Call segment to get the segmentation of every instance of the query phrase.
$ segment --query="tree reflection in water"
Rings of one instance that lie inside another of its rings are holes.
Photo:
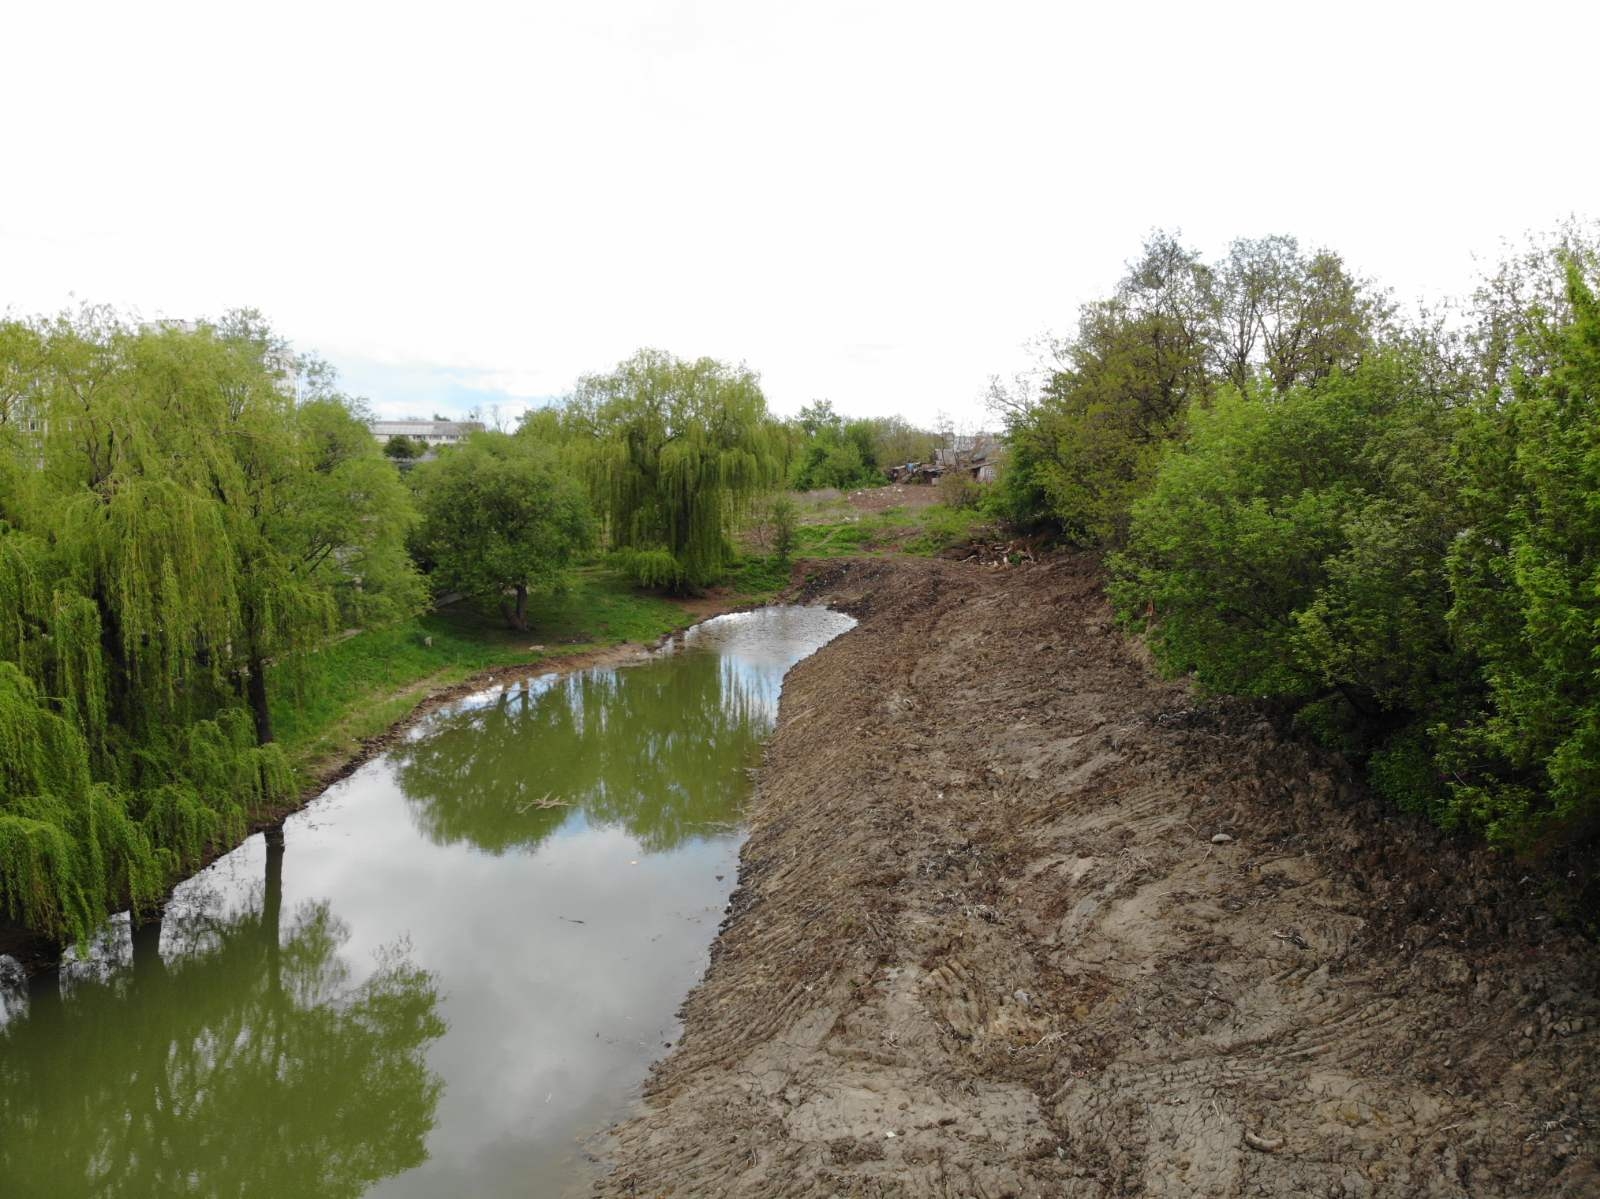
[[[396,751],[397,777],[424,834],[439,844],[466,842],[493,853],[536,847],[578,810],[590,824],[621,826],[649,852],[663,851],[734,821],[747,787],[745,777],[771,724],[775,680],[711,652],[685,652],[636,667],[525,681],[502,691],[492,703],[445,720],[440,728]]]
[[[350,934],[325,903],[303,904],[280,931],[283,844],[280,832],[268,835],[266,883],[239,912],[223,914],[219,895],[173,907],[163,922],[145,924],[132,937],[132,967],[75,984],[64,997],[57,972],[36,978],[27,1013],[0,1032],[0,1192],[10,1195],[355,1197],[381,1179],[421,1164],[442,1085],[425,1064],[425,1047],[444,1032],[436,978],[411,963],[405,946],[387,948],[370,976],[356,984],[339,951]]]

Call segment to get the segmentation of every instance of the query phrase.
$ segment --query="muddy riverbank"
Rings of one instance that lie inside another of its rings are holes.
[[[1409,820],[1386,821],[1342,771],[1246,712],[1199,708],[1180,685],[1159,681],[1112,625],[1092,560],[1065,558],[1010,570],[890,558],[815,566],[803,595],[857,615],[859,627],[791,672],[752,804],[738,887],[707,976],[686,1001],[682,1041],[653,1071],[640,1115],[616,1129],[602,1194],[663,1196],[1586,1195],[1600,1193],[1596,1127],[1600,1120],[1600,951],[1558,927],[1516,869]]]

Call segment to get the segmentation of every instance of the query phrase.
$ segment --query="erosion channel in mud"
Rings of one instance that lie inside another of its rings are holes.
[[[582,1191],[592,1175],[585,1142],[628,1108],[651,1062],[677,1037],[676,1008],[699,975],[736,877],[742,804],[788,668],[855,623],[823,608],[775,607],[708,620],[640,665],[512,680],[438,713],[287,822],[281,833],[255,837],[180,887],[161,920],[133,928],[125,915],[109,922],[89,949],[26,984],[0,975],[0,1193],[10,1196],[245,1194],[320,1196],[557,1195]]]

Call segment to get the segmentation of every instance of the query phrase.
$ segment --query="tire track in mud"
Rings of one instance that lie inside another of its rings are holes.
[[[614,1130],[614,1167],[597,1193],[654,1196],[1600,1195],[1596,1124],[1600,1119],[1600,953],[1554,927],[1504,864],[1409,821],[1386,822],[1338,769],[1242,710],[1196,708],[1182,686],[1158,681],[1112,626],[1091,559],[1063,558],[1011,570],[892,558],[824,564],[803,596],[850,610],[862,623],[791,673],[757,788],[739,886],[705,980],[686,1000],[681,1043],[652,1073],[641,1114]]]

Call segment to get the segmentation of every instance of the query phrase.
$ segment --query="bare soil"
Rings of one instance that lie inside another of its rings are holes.
[[[916,510],[928,507],[940,502],[941,496],[938,487],[925,484],[891,484],[880,487],[854,490],[843,494],[846,501],[853,509],[869,512],[880,512],[893,508]]]
[[[883,558],[817,564],[800,597],[852,611],[861,625],[792,671],[758,784],[737,892],[705,979],[686,1001],[682,1041],[654,1070],[639,1114],[613,1131],[614,1168],[596,1187],[605,1196],[1455,1196],[1600,1195],[1600,951],[1550,918],[1534,881],[1505,860],[1378,809],[1339,763],[1292,741],[1248,710],[1197,706],[1183,685],[1160,681],[1112,624],[1093,561],[1062,557],[1017,567]]]

